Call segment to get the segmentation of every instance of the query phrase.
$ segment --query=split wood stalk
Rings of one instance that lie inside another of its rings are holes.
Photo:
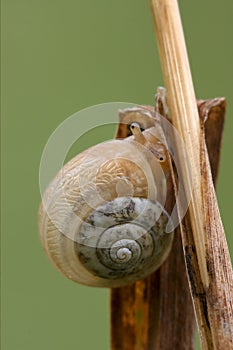
[[[185,270],[185,263],[180,235],[180,228],[178,227],[175,232],[174,240],[171,252],[168,258],[162,266],[154,273],[145,279],[128,286],[121,288],[115,288],[111,290],[111,350],[153,350],[157,349],[168,350],[194,350],[195,323],[192,302]],[[213,178],[214,183],[216,183],[219,163],[219,159],[225,111],[225,98],[216,98],[211,100],[199,100],[197,103],[200,119],[205,128],[205,135]],[[132,118],[129,110],[120,113],[119,125],[116,137],[121,138],[129,136],[129,128],[127,124]],[[192,287],[200,297],[204,295],[202,290],[191,273],[190,277],[191,281]],[[156,99],[157,112],[166,117],[160,98],[158,93]],[[196,261],[191,248],[186,255],[186,261],[190,269],[189,261]],[[151,125],[145,125],[145,114],[140,116],[141,123],[145,129]],[[170,188],[168,197],[173,199],[172,196],[173,190]],[[154,112],[154,108],[151,107],[151,116],[149,120],[153,118]],[[205,304],[203,300],[203,314],[205,314]],[[171,207],[175,203],[170,203]],[[148,106],[146,112],[148,114]],[[190,243],[190,247],[194,246]]]
[[[151,5],[160,57],[163,71],[164,81],[168,96],[168,104],[171,114],[173,124],[184,141],[189,157],[188,163],[182,149],[177,149],[180,161],[185,192],[187,194],[192,186],[192,197],[184,225],[180,225],[183,246],[190,287],[199,331],[203,349],[216,349],[220,350],[233,349],[233,275],[223,227],[219,212],[213,184],[208,155],[206,147],[203,123],[200,123],[184,37],[177,1],[173,0],[151,0]],[[192,185],[190,180],[190,168],[192,172]]]

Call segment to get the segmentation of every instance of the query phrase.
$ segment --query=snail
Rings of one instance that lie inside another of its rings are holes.
[[[130,126],[131,136],[121,140],[115,140],[104,142],[90,148],[79,154],[71,160],[63,167],[52,181],[45,192],[39,211],[39,228],[41,243],[51,261],[65,276],[74,281],[85,285],[97,287],[120,287],[134,282],[147,276],[156,270],[164,262],[170,251],[173,239],[173,232],[168,234],[165,229],[170,216],[164,208],[166,197],[166,174],[169,172],[165,147],[159,140],[155,125],[143,131],[138,123],[132,122]]]

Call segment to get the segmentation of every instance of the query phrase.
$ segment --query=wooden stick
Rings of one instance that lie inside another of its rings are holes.
[[[217,205],[206,147],[203,125],[199,124],[198,112],[182,27],[177,0],[151,0],[151,6],[163,72],[165,85],[168,95],[168,104],[171,112],[173,124],[184,141],[189,157],[189,164],[186,160],[183,149],[178,150],[184,185],[186,195],[193,188],[191,200],[185,225],[186,231],[181,225],[181,231],[188,275],[203,349],[233,349],[233,308],[232,304],[233,296],[233,276],[223,228]],[[193,184],[190,180],[190,167],[192,171]]]
[[[194,350],[195,321],[187,277],[185,271],[185,265],[179,228],[177,228],[174,236],[174,240],[172,248],[168,258],[164,264],[154,273],[146,278],[131,285],[121,288],[115,288],[111,290],[111,350],[150,350],[159,349],[168,350],[172,349],[187,350]],[[120,138],[129,136],[129,128],[126,123],[130,124],[133,118],[139,118],[134,121],[141,122],[142,128],[151,128],[154,115],[154,107],[151,107],[151,114],[147,121],[147,117],[150,107],[146,107],[147,116],[142,114],[143,108],[137,110],[137,115],[135,115],[129,110],[122,111],[120,114],[120,122],[116,137]],[[171,181],[167,178],[169,189],[168,201],[165,208],[170,212],[174,205],[174,193]],[[156,112],[166,117],[164,114],[165,109],[158,93],[156,100]]]
[[[177,227],[171,252],[165,263],[153,274],[145,279],[127,287],[111,289],[111,350],[150,350],[159,349],[168,350],[172,349],[187,350],[194,350],[195,323],[188,282],[185,271],[185,264],[180,236],[180,231]],[[204,122],[205,134],[213,180],[215,184],[217,177],[226,103],[224,98],[216,98],[211,100],[201,100],[197,101],[200,120]],[[195,301],[202,321],[204,337],[209,340],[208,320],[206,317],[206,302],[202,284],[197,281],[198,273],[195,273],[195,268],[198,268],[191,238],[186,237],[186,252],[185,256],[190,278],[191,287],[195,295]],[[134,117],[130,109],[121,112],[116,138],[124,138],[130,135],[128,127]],[[154,109],[151,106],[151,117],[147,119],[144,114],[139,119],[144,129],[150,127]],[[189,220],[183,228],[183,236],[188,230]],[[157,111],[165,117],[163,106]],[[161,105],[157,94],[157,106]],[[168,197],[172,196],[173,190],[170,190]]]

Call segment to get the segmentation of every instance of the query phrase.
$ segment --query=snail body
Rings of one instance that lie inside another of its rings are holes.
[[[157,269],[166,258],[170,250],[173,237],[173,233],[165,234],[165,228],[169,219],[168,213],[164,210],[163,205],[166,195],[166,152],[156,137],[153,128],[146,130],[142,133],[136,124],[131,126],[133,135],[123,140],[113,140],[96,145],[76,156],[63,167],[48,187],[44,195],[39,212],[39,227],[41,242],[49,258],[61,272],[69,278],[79,283],[97,287],[117,287],[127,285],[145,277]]]

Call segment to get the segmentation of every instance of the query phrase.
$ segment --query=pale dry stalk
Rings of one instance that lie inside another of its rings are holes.
[[[151,7],[154,21],[157,40],[164,77],[164,81],[168,96],[168,103],[171,113],[173,124],[184,141],[189,157],[189,162],[185,161],[185,156],[182,149],[178,150],[184,184],[185,192],[189,192],[192,185],[192,198],[184,225],[181,228],[182,240],[190,286],[195,312],[203,349],[216,349],[220,350],[233,349],[233,278],[231,265],[224,232],[219,212],[212,179],[208,155],[205,142],[204,127],[200,122],[185,43],[177,0],[151,0]],[[190,167],[192,171],[193,184],[190,180]]]

